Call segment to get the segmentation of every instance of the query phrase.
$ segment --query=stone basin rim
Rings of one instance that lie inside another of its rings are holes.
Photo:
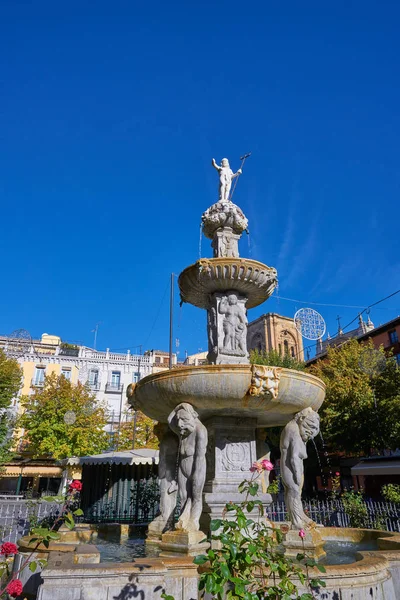
[[[179,375],[186,376],[191,372],[198,373],[204,370],[206,373],[215,372],[219,372],[223,373],[236,372],[251,373],[252,364],[223,364],[213,365],[209,364],[207,365],[188,365],[159,372],[147,375],[135,385],[135,390],[150,382],[166,379],[178,377]],[[284,375],[289,373],[301,379],[305,378],[309,380],[320,387],[325,391],[326,387],[325,383],[319,378],[304,371],[269,365],[259,365],[271,369],[279,368]]]

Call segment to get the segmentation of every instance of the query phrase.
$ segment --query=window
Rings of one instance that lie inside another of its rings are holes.
[[[389,335],[390,344],[394,344],[398,342],[398,337],[397,332],[396,330],[388,331]]]
[[[284,340],[284,351],[285,355],[289,353],[289,348],[288,341],[286,340]]]
[[[293,346],[290,348],[291,355],[294,359],[295,356],[295,350]]]
[[[44,381],[45,373],[45,368],[43,367],[36,367],[35,370],[33,382],[34,385],[43,385]]]
[[[134,372],[132,376],[132,381],[133,383],[137,383],[140,379],[140,373],[138,372]]]
[[[62,368],[61,374],[68,380],[71,380],[71,369],[67,368]]]
[[[282,346],[280,342],[278,345],[278,350],[280,357],[282,354]]]
[[[400,366],[400,354],[396,354],[394,357],[398,365]]]
[[[161,358],[160,356],[156,356],[155,359],[155,363],[158,364],[161,362]]]
[[[89,373],[89,385],[92,387],[96,387],[98,383],[99,375],[99,373],[97,369],[91,369]]]
[[[121,373],[118,371],[113,371],[111,375],[111,386],[114,387],[118,388],[120,385],[120,381]]]

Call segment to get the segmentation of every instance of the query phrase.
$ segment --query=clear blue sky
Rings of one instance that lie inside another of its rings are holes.
[[[0,333],[26,328],[34,337],[46,332],[91,345],[93,328],[100,320],[98,347],[168,347],[168,274],[177,273],[199,257],[199,226],[201,213],[217,199],[217,178],[210,161],[227,155],[235,169],[242,153],[252,151],[234,198],[250,220],[250,238],[242,243],[241,252],[278,269],[281,296],[307,301],[365,306],[400,287],[400,237],[399,233],[400,151],[399,2],[316,2],[144,2],[120,1],[72,2],[0,0],[0,175],[2,264],[0,306]],[[175,316],[181,354],[206,348],[204,312],[185,305],[181,311],[176,300]],[[250,320],[269,310],[290,316],[304,304],[274,299],[249,313]],[[357,314],[357,309],[320,307],[332,335],[337,327],[336,316],[341,314],[343,326]],[[400,314],[400,295],[371,312],[376,325]],[[211,256],[209,241],[203,238],[202,255]]]

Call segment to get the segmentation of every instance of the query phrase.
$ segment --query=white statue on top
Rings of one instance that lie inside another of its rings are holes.
[[[218,170],[220,179],[219,194],[219,202],[228,202],[232,183],[232,180],[242,174],[242,170],[240,169],[235,173],[231,170],[228,159],[223,158],[220,165],[217,164],[214,158],[212,160],[212,164],[215,169]]]

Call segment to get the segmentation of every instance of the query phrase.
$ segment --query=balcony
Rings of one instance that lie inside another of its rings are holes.
[[[111,393],[121,393],[123,389],[123,384],[122,384],[115,382],[108,382],[105,387],[105,391]]]
[[[88,382],[88,384],[91,390],[94,391],[99,391],[101,387],[101,386],[100,382],[96,381],[94,382]]]
[[[74,357],[78,357],[79,355],[79,348],[65,348],[61,347],[59,351],[59,355],[66,356]]]

